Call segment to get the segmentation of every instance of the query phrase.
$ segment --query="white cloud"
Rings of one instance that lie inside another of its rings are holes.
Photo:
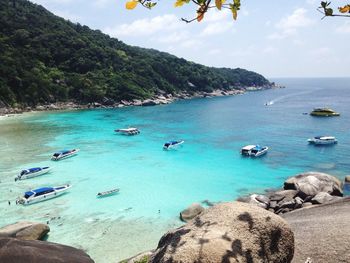
[[[341,26],[336,29],[336,32],[339,33],[350,33],[350,21],[345,21]]]
[[[149,18],[139,19],[132,22],[133,23],[119,25],[114,27],[107,27],[102,31],[114,37],[128,36],[132,36],[136,37],[153,35],[155,33],[167,31],[167,32],[184,27],[184,22],[181,22],[175,15],[169,14],[165,14],[165,15],[153,17],[154,18]]]
[[[175,43],[180,42],[186,40],[187,40],[191,37],[190,36],[189,32],[185,31],[181,31],[177,32],[174,32],[168,35],[162,36],[158,38],[154,39],[157,41],[161,43]]]
[[[221,53],[221,50],[219,49],[214,49],[216,48],[213,49],[209,51],[208,52],[209,55],[216,55]]]
[[[231,28],[231,31],[234,31],[233,26],[233,22],[231,21],[229,22],[215,22],[207,25],[200,34],[200,36],[209,36],[214,35],[221,34],[230,30]]]
[[[278,32],[273,33],[268,36],[269,39],[283,39],[293,35],[297,34],[298,29],[305,28],[311,26],[315,24],[314,20],[307,17],[307,10],[303,8],[298,8],[291,14],[281,19],[275,26],[278,30]]]

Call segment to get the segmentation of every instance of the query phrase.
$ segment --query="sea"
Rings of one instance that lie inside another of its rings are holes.
[[[169,230],[183,225],[178,213],[193,203],[207,204],[229,201],[251,193],[263,193],[267,190],[283,187],[284,179],[302,172],[317,171],[332,174],[342,180],[350,171],[350,78],[345,78],[271,79],[286,88],[252,92],[234,96],[180,100],[171,104],[158,106],[29,113],[0,118],[0,226],[23,220],[48,223],[51,230],[46,240],[76,247],[84,250],[98,263],[117,262],[143,251],[156,248],[160,237]],[[15,199],[28,190],[46,186],[57,186],[68,183],[72,185],[70,191],[58,198],[27,206],[15,205]],[[15,182],[14,178],[22,169],[49,165],[53,170],[48,174],[35,178]],[[245,158],[240,155],[240,149],[249,143],[269,147],[269,153],[259,158]],[[333,135],[339,140],[337,145],[323,147],[309,145],[306,139],[322,135]],[[78,156],[56,162],[50,161],[50,157],[56,150],[80,148]],[[340,117],[321,118],[308,115],[314,107],[329,107],[341,113]],[[135,136],[125,136],[118,134],[113,130],[127,127],[138,127],[142,133]],[[180,148],[167,151],[163,150],[163,145],[167,140],[185,140]],[[118,188],[120,193],[104,198],[97,198],[96,193]]]

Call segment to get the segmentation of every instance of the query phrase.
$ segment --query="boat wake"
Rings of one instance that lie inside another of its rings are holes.
[[[278,97],[277,98],[272,100],[265,103],[265,106],[270,106],[276,103],[277,102],[279,102],[289,98],[301,95],[308,94],[314,92],[318,90],[321,90],[319,89],[313,89],[313,90],[298,92],[286,95],[285,95]]]

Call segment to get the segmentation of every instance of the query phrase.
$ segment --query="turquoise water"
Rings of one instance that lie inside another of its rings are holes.
[[[206,200],[213,202],[228,201],[251,192],[262,192],[267,188],[281,187],[285,178],[300,172],[314,170],[330,173],[342,178],[350,172],[350,98],[349,79],[279,79],[277,83],[287,85],[287,89],[282,89],[248,93],[240,96],[188,100],[155,107],[89,110],[27,114],[20,116],[0,119],[0,207],[1,211],[0,226],[19,220],[49,221],[51,231],[48,240],[75,246],[84,249],[98,262],[115,262],[144,250],[156,247],[159,237],[169,229],[181,225],[178,216],[179,212],[191,203]],[[26,190],[43,186],[66,184],[73,184],[70,192],[59,198],[25,207],[8,205],[8,200],[14,200]],[[54,170],[49,174],[29,180],[14,182],[14,177],[22,168],[50,165]],[[240,147],[248,144],[268,145],[271,151],[265,156],[258,159],[242,158],[239,154]],[[332,147],[313,147],[306,143],[307,138],[318,135],[335,135],[340,142]],[[343,114],[337,118],[317,118],[301,114],[320,106],[329,106]],[[82,151],[76,156],[59,162],[50,162],[52,152],[65,148],[78,148]],[[115,134],[113,129],[136,126],[142,131],[140,135],[127,137]],[[186,141],[179,150],[162,151],[163,142],[174,139],[182,139]],[[97,200],[96,193],[120,187],[120,194]],[[268,101],[274,102],[271,106],[263,106]]]

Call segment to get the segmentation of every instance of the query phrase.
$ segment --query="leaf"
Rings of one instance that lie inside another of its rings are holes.
[[[137,6],[138,2],[137,0],[133,0],[126,3],[126,9],[131,10],[135,8]]]
[[[333,14],[333,9],[331,8],[325,8],[325,15],[328,16],[332,16]]]
[[[197,21],[200,22],[204,17],[204,13],[202,12],[198,12],[197,15]]]
[[[350,13],[350,5],[347,5],[343,7],[339,7],[338,9],[340,13]]]
[[[215,0],[215,3],[218,10],[221,10],[223,1],[221,0]]]
[[[184,5],[185,1],[183,0],[177,0],[174,5],[176,7],[180,7]]]
[[[233,19],[236,20],[237,18],[237,9],[231,9],[233,15]]]

